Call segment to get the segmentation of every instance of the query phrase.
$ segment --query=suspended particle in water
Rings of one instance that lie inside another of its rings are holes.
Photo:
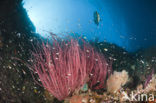
[[[17,36],[20,37],[22,35],[19,33],[17,33]]]

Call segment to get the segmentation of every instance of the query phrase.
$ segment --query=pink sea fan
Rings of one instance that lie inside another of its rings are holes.
[[[32,53],[32,59],[33,61],[32,68],[34,68],[34,72],[38,75],[41,82],[44,88],[45,88],[54,96],[59,100],[63,100],[67,97],[71,95],[76,89],[80,89],[86,82],[88,82],[91,89],[93,89],[95,85],[99,82],[101,84],[95,87],[98,89],[104,88],[106,78],[111,67],[107,62],[105,58],[102,54],[97,52],[87,43],[83,40],[80,42],[81,46],[79,45],[78,40],[73,39],[71,38],[65,41],[59,40],[61,41],[58,41],[54,38],[52,38],[53,42],[51,43],[44,43],[43,41],[41,46],[34,47],[35,51],[35,52]]]
[[[89,88],[92,89],[101,89],[106,88],[106,81],[107,77],[109,77],[111,75],[112,71],[112,60],[107,60],[103,54],[94,50],[92,46],[87,44],[84,40],[83,42],[84,44],[83,48],[84,47],[87,53],[86,56],[87,68],[86,66],[87,70],[87,74],[89,78],[88,82],[89,84]]]
[[[112,62],[108,63],[108,62],[103,54],[99,53],[95,51],[94,56],[94,65],[90,73],[90,77],[89,86],[91,89],[101,89],[106,87],[106,79],[109,75],[110,77],[110,75],[112,71]]]
[[[86,69],[87,65],[86,55],[88,54],[85,49],[85,47],[81,48],[80,47],[77,40],[71,39],[70,41],[68,40],[67,42],[63,41],[59,42],[54,39],[53,38],[53,42],[51,46],[49,43],[42,43],[42,47],[38,49],[36,47],[36,52],[33,52],[33,61],[34,59],[33,67],[38,75],[44,87],[53,95],[58,99],[61,100],[65,99],[67,97],[72,94],[75,90],[75,89],[79,89],[80,87],[84,85],[87,75]]]

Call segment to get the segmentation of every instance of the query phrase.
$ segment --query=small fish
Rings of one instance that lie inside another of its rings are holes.
[[[100,16],[98,12],[96,10],[93,15],[94,17],[94,23],[98,26],[101,19],[100,20]]]
[[[57,35],[51,32],[49,32],[52,37],[57,37]]]
[[[108,49],[106,48],[104,48],[104,51],[108,51]]]
[[[56,37],[58,36],[52,32],[51,32],[44,30],[42,30],[49,33],[51,35],[49,36]]]
[[[88,84],[87,83],[85,84],[84,85],[81,89],[81,91],[86,92],[84,91],[88,91]]]

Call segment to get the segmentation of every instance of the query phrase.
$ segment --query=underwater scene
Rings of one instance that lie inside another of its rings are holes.
[[[156,103],[156,0],[0,0],[0,103]]]

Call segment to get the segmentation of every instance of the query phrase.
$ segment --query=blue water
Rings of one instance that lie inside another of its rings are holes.
[[[27,11],[30,18],[36,28],[36,32],[40,34],[44,37],[48,37],[47,36],[48,31],[52,32],[58,35],[63,34],[78,33],[76,34],[84,35],[87,39],[92,40],[99,37],[99,41],[107,41],[111,43],[114,43],[121,47],[126,49],[128,51],[132,52],[137,50],[141,48],[145,48],[153,46],[156,46],[156,5],[156,0],[39,0],[24,0],[24,7]],[[96,10],[99,13],[101,20],[98,27],[94,22],[93,14]]]

